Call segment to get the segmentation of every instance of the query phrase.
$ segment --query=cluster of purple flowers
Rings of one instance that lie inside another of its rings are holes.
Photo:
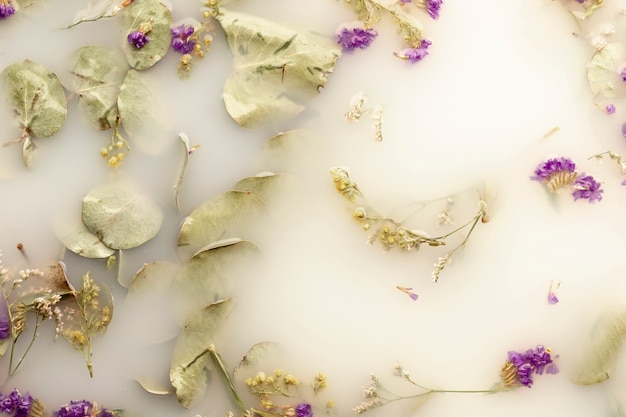
[[[11,325],[9,317],[0,317],[0,340],[2,340],[6,339],[11,336]]]
[[[347,50],[353,50],[357,48],[363,49],[367,48],[378,34],[373,28],[366,29],[357,27],[350,29],[343,27],[337,34],[337,43]]]
[[[596,180],[591,175],[581,174],[577,174],[575,164],[570,158],[561,157],[549,159],[538,166],[534,171],[535,175],[529,178],[544,183],[550,191],[555,192],[564,188],[571,188],[574,190],[572,194],[575,201],[579,199],[586,199],[591,203],[602,200],[602,194],[601,183]]]
[[[63,405],[55,414],[56,417],[90,417],[94,416],[101,417],[115,417],[115,413],[105,408],[103,408],[94,412],[94,407],[91,402],[86,400],[80,401],[72,401],[68,404]]]
[[[138,49],[140,49],[146,45],[150,40],[148,36],[143,32],[138,30],[130,33],[127,36],[127,41]]]
[[[307,403],[301,403],[297,405],[295,409],[297,417],[313,417],[313,414],[311,405]]]
[[[420,61],[424,58],[429,54],[428,48],[432,43],[428,39],[423,39],[418,47],[410,48],[405,49],[394,54],[401,59],[409,61],[413,63]]]
[[[548,374],[555,374],[559,372],[559,369],[553,361],[549,350],[546,350],[543,345],[539,345],[534,349],[528,349],[525,353],[521,353],[513,351],[508,351],[508,360],[516,369],[518,382],[525,386],[530,388],[533,383],[532,375],[537,374],[541,375],[544,371]]]
[[[27,417],[33,403],[33,398],[27,393],[23,396],[16,388],[8,395],[0,394],[0,412],[4,413],[4,414],[16,417]]]
[[[193,51],[196,44],[195,40],[191,38],[195,31],[194,27],[190,25],[181,25],[171,29],[171,33],[172,37],[171,45],[173,49],[182,54],[188,54]]]
[[[0,0],[0,19],[4,19],[14,14],[15,10],[14,6],[5,0]]]

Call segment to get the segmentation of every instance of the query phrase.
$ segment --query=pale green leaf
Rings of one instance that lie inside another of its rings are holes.
[[[129,0],[96,0],[98,1],[88,3],[87,7],[78,12],[75,17],[74,21],[66,28],[70,28],[84,22],[92,22],[104,18],[109,18],[115,16],[122,8],[122,3]]]
[[[276,174],[269,172],[265,172],[251,177],[247,177],[237,182],[232,188],[232,190],[250,192],[260,197],[265,201],[267,201],[272,192],[276,191],[277,187],[286,180],[285,174]]]
[[[120,86],[128,70],[128,65],[122,53],[118,50],[102,45],[94,45],[80,48],[74,52],[70,59],[71,79],[71,88],[79,97],[79,104],[81,111],[93,127],[100,130],[105,130],[115,126],[118,115],[117,102]]]
[[[35,144],[29,135],[26,135],[24,138],[22,148],[22,153],[23,161],[26,167],[30,167],[32,163],[33,155],[36,148]]]
[[[138,146],[143,151],[149,153],[155,153],[164,146],[163,137],[160,133],[163,129],[164,124],[161,109],[158,104],[157,98],[153,95],[154,87],[150,85],[149,74],[131,69],[126,75],[120,88],[117,104],[119,111],[120,121],[133,144]]]
[[[208,305],[190,317],[180,334],[173,352],[170,370],[170,382],[174,388],[179,402],[184,408],[189,408],[193,402],[203,395],[207,388],[209,375],[209,366],[212,361],[209,352],[210,346],[218,342],[222,327],[232,310],[234,302],[229,298]]]
[[[574,384],[589,385],[598,383],[608,379],[613,371],[615,363],[621,351],[626,335],[626,312],[622,311],[620,312],[613,312],[604,314],[598,321],[594,327],[592,334],[588,338],[591,342],[586,351],[577,374],[573,379]]]
[[[228,191],[210,199],[194,210],[182,223],[178,237],[179,252],[183,258],[189,258],[203,247],[220,240],[239,236],[241,232],[245,230],[246,225],[256,218],[265,205],[262,199],[252,193],[240,191]]]
[[[153,238],[159,230],[163,219],[163,214],[159,206],[146,195],[138,194],[130,187],[118,184],[100,186],[92,190],[82,199],[82,221],[88,229],[99,237],[106,246],[113,249],[128,249],[136,247]]]
[[[244,355],[239,364],[233,371],[233,376],[236,380],[240,376],[243,371],[258,364],[261,359],[265,357],[270,350],[276,345],[271,342],[261,342],[252,346],[246,354]]]
[[[128,287],[128,296],[139,295],[148,292],[162,293],[169,289],[181,266],[174,263],[162,261],[157,261],[144,264],[136,273]]]
[[[149,393],[156,395],[165,395],[174,394],[170,387],[166,386],[146,377],[141,378],[137,378],[135,379],[144,390]]]
[[[181,268],[172,285],[172,290],[177,302],[177,310],[182,317],[187,317],[193,312],[210,302],[226,297],[236,284],[243,285],[246,277],[241,277],[244,265],[250,265],[250,261],[257,257],[261,253],[256,245],[248,241],[239,241],[234,243],[223,246],[204,248],[197,253]]]
[[[616,97],[622,97],[626,95],[626,88],[621,84],[624,84],[619,73],[625,57],[624,48],[620,43],[611,43],[594,53],[588,65],[587,75],[591,91],[596,96],[609,98]]]
[[[171,37],[172,16],[171,12],[164,4],[157,0],[135,0],[131,5],[126,8],[120,13],[123,17],[122,29],[123,45],[123,51],[130,66],[138,70],[143,70],[152,66],[164,57],[170,47]],[[144,47],[138,48],[127,41],[127,35],[140,29],[142,25],[148,25],[151,29],[146,33],[150,41]]]
[[[191,150],[188,139],[187,135],[183,133],[179,133],[179,137],[183,145],[183,160],[180,169],[178,179],[174,187],[174,199],[175,205],[178,210],[179,204],[178,198],[181,187],[185,176]]]
[[[328,74],[332,72],[336,61],[340,55],[340,48],[328,39],[321,38],[309,33],[302,33],[282,26],[276,23],[246,14],[227,10],[222,8],[217,18],[224,31],[230,49],[234,56],[234,72],[225,83],[223,97],[227,111],[236,122],[245,127],[254,127],[276,119],[286,119],[294,116],[304,109],[303,103],[307,98],[317,95],[327,82]]]
[[[59,240],[71,251],[81,256],[88,258],[103,259],[112,255],[116,252],[107,246],[94,234],[90,232],[78,218],[74,218],[55,225],[55,233]]]
[[[10,65],[4,69],[0,76],[3,85],[7,90],[10,103],[20,120],[22,127],[35,137],[48,137],[58,132],[63,126],[67,112],[67,102],[63,88],[55,74],[44,66],[30,60],[26,60],[21,62]]]

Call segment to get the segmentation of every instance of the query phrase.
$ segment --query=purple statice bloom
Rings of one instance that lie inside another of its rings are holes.
[[[616,110],[616,108],[614,104],[607,104],[604,109],[604,113],[609,114],[614,114]],[[621,130],[624,131],[624,130],[625,129]]]
[[[14,389],[9,395],[0,394],[0,412],[8,414],[13,414],[17,408],[20,403],[22,397],[18,390]]]
[[[581,4],[582,4],[586,1],[584,0],[574,0],[577,2]]]
[[[437,20],[439,17],[439,10],[443,2],[442,0],[426,0],[425,4],[427,11],[429,15],[432,19]]]
[[[535,349],[530,349],[523,353],[511,351],[508,352],[508,361],[515,366],[518,380],[520,384],[530,388],[533,382],[532,375],[535,374],[543,374],[544,371],[549,374],[555,374],[559,372],[558,367],[554,363],[549,351],[545,349],[542,345],[538,345]]]
[[[413,1],[411,0],[400,0],[400,4],[402,4],[400,5],[410,3]]]
[[[55,414],[56,417],[89,417],[91,414],[93,409],[93,405],[91,402],[84,400],[80,401],[72,401],[68,404],[63,405]]]
[[[296,406],[296,416],[299,417],[313,417],[313,414],[311,405],[307,403],[301,403]]]
[[[620,69],[620,73],[619,73],[622,80],[622,81],[626,82],[626,66],[624,66]]]
[[[138,49],[140,49],[146,45],[150,40],[146,34],[140,31],[134,31],[136,32],[132,32],[127,35],[127,41]]]
[[[573,185],[575,191],[573,192],[574,200],[583,199],[588,199],[591,204],[595,201],[602,201],[602,196],[603,190],[600,189],[601,183],[597,181],[591,175],[587,175],[583,174],[579,175]]]
[[[430,40],[424,39],[420,43],[419,47],[405,49],[394,54],[401,59],[410,61],[413,63],[420,61],[429,54],[428,47],[432,44]]]
[[[0,19],[4,19],[14,14],[15,13],[15,9],[13,5],[9,2],[5,0],[0,0]]]
[[[345,27],[337,32],[337,43],[347,50],[353,50],[357,48],[363,49],[367,48],[378,34],[374,29],[366,29],[357,27],[350,29]]]
[[[25,395],[21,397],[16,407],[16,411],[15,412],[14,417],[28,417],[33,402],[33,398],[28,392]]]
[[[622,136],[626,138],[626,123],[624,123],[621,128],[621,130]]]
[[[181,25],[171,29],[171,33],[172,37],[171,45],[173,49],[182,54],[189,54],[194,48],[196,43],[195,40],[189,38],[195,33],[195,28],[190,25]]]
[[[575,163],[571,159],[563,157],[558,158],[552,158],[542,163],[536,168],[534,177],[531,177],[532,180],[542,181],[546,181],[555,175],[560,174],[564,172],[569,173],[575,173]]]
[[[11,325],[10,321],[8,317],[0,317],[0,340],[2,340],[6,339],[11,336]]]

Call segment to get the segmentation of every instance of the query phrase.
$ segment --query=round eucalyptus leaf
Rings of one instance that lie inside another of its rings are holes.
[[[0,80],[8,96],[10,104],[17,115],[23,128],[31,135],[37,137],[48,137],[58,132],[63,126],[67,113],[67,101],[63,88],[56,75],[45,66],[29,60],[12,64],[5,68],[0,75]]]
[[[65,221],[55,224],[54,228],[57,238],[64,244],[66,248],[75,253],[86,258],[102,259],[107,258],[115,253],[115,250],[108,247],[94,234],[89,231],[76,215],[76,218],[72,218]]]
[[[623,45],[619,43],[611,43],[594,53],[588,65],[587,76],[591,91],[596,96],[609,98],[626,96],[626,89],[620,75],[621,70],[620,65],[624,65],[625,53]]]
[[[173,352],[170,369],[170,383],[174,387],[178,401],[184,408],[190,408],[195,400],[204,394],[208,385],[209,376],[212,360],[208,350],[209,346],[218,343],[221,331],[234,306],[233,300],[229,298],[208,305],[191,316],[180,333]]]
[[[99,237],[106,246],[113,249],[128,249],[136,247],[153,238],[159,230],[163,219],[163,214],[159,206],[146,195],[137,194],[132,188],[124,185],[115,184],[98,187],[90,191],[82,200],[82,220],[87,229]]]
[[[285,27],[274,22],[243,13],[235,12],[222,8],[217,18],[224,32],[230,49],[234,56],[234,72],[224,85],[223,98],[227,111],[236,122],[245,127],[254,127],[273,120],[293,117],[304,109],[303,100],[309,97],[317,95],[327,82],[328,74],[332,72],[336,61],[341,54],[338,46],[329,40],[309,33],[302,33]]]
[[[118,116],[117,101],[120,85],[128,70],[128,65],[124,56],[120,50],[101,45],[79,47],[70,58],[70,68],[72,76],[70,80],[71,88],[79,97],[79,105],[82,112],[93,127],[100,130],[104,130],[114,127]]]
[[[127,7],[121,12],[122,16],[122,22],[123,51],[130,66],[138,70],[143,70],[152,66],[164,57],[170,47],[171,39],[171,28],[173,20],[171,12],[164,4],[157,0],[135,0],[132,4]],[[128,42],[127,37],[129,34],[138,30],[144,26],[150,29],[146,34],[149,40],[143,47],[139,48]]]
[[[270,196],[280,185],[286,181],[287,177],[285,174],[276,174],[269,172],[262,173],[255,176],[247,177],[237,182],[232,188],[234,190],[251,192],[263,199],[266,202]]]
[[[151,93],[154,89],[150,84],[148,74],[131,69],[128,72],[121,85],[117,102],[120,117],[120,121],[133,144],[139,146],[143,152],[156,153],[162,146],[164,119],[156,97]]]
[[[159,293],[164,294],[170,287],[180,268],[180,265],[174,263],[162,261],[158,261],[144,264],[137,272],[133,278],[128,288],[128,297],[150,293]]]
[[[243,191],[227,191],[210,199],[194,210],[182,223],[178,237],[178,246],[181,257],[188,259],[203,247],[222,239],[238,237],[248,224],[256,218],[265,205],[262,199],[252,193]]]
[[[247,241],[240,241],[222,246],[205,248],[196,253],[180,270],[172,284],[172,292],[177,302],[176,310],[184,319],[207,303],[226,297],[235,286],[235,284],[245,282],[245,277],[241,276],[251,264],[251,260],[257,259],[261,252],[254,243]]]

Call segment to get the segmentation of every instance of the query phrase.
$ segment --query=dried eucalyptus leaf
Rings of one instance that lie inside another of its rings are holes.
[[[130,249],[138,246],[153,238],[159,230],[163,219],[163,214],[159,206],[146,195],[137,194],[133,189],[127,186],[113,184],[99,187],[92,190],[82,199],[82,221],[89,230],[100,238],[105,245],[113,249]]]
[[[609,98],[616,97],[622,97],[626,95],[626,89],[622,86],[623,82],[619,74],[620,70],[619,66],[624,62],[624,47],[618,43],[611,43],[594,53],[588,65],[587,76],[592,93],[596,96]]]
[[[305,34],[282,26],[276,23],[246,14],[222,9],[217,18],[225,34],[230,49],[234,56],[234,72],[225,83],[223,97],[227,111],[238,124],[245,127],[254,127],[275,119],[283,119],[293,117],[305,108],[300,102],[309,97],[317,95],[327,82],[328,74],[332,72],[336,61],[340,55],[339,47],[327,39],[320,38],[312,34]]]
[[[123,17],[122,30],[123,42],[123,51],[130,66],[138,70],[143,70],[152,66],[164,57],[170,47],[171,39],[171,28],[173,20],[171,12],[164,4],[157,0],[135,0],[132,4],[124,9],[121,13]],[[127,41],[127,35],[138,30],[141,25],[150,25],[150,31],[146,33],[150,41],[140,49]]]
[[[158,100],[153,94],[154,89],[150,84],[148,74],[131,69],[126,75],[120,88],[117,104],[121,123],[135,145],[145,152],[150,153],[155,153],[164,146],[160,133],[163,129],[164,124],[161,109],[158,105]]]
[[[183,183],[187,168],[189,159],[190,151],[190,147],[188,138],[186,134],[180,132],[179,137],[184,147],[183,160],[181,165],[179,174],[177,182],[174,186],[174,199],[175,205],[178,210],[179,207],[179,203],[178,199],[179,193]]]
[[[66,268],[64,262],[58,262],[55,264],[50,266],[46,275],[45,274],[45,278],[48,284],[46,289],[50,290],[52,293],[63,294],[67,294],[71,293],[74,289],[67,279]]]
[[[188,317],[192,312],[196,311],[209,302],[224,298],[232,290],[234,282],[240,282],[242,266],[250,264],[250,260],[258,257],[260,253],[259,249],[254,243],[247,241],[240,241],[229,245],[204,249],[195,254],[180,270],[172,284],[172,291],[177,301],[177,310],[182,317]]]
[[[156,395],[165,395],[174,394],[170,387],[165,386],[147,378],[137,378],[135,379],[144,390],[149,393]]]
[[[30,167],[32,162],[34,150],[36,149],[36,146],[29,135],[24,137],[22,149],[22,153],[23,161],[26,167]]]
[[[27,60],[10,65],[4,69],[0,75],[1,80],[8,92],[9,100],[15,112],[21,120],[22,127],[35,137],[48,137],[58,132],[63,126],[67,113],[67,102],[63,88],[56,75],[44,66],[30,60]]]
[[[117,102],[120,86],[128,70],[128,65],[123,54],[118,50],[102,45],[80,47],[71,57],[70,66],[72,76],[71,81],[71,88],[79,97],[79,105],[82,112],[92,126],[100,130],[106,130],[115,126],[118,115]]]
[[[55,225],[55,233],[58,239],[71,251],[79,255],[87,258],[100,259],[107,258],[116,252],[107,246],[94,234],[89,231],[82,222],[75,218],[76,222],[73,221],[74,219]]]
[[[623,345],[626,334],[626,311],[608,313],[601,317],[594,327],[593,332],[590,338],[591,344],[588,348],[577,374],[573,379],[574,384],[589,385],[601,382],[609,378],[613,370],[616,361]]]
[[[271,342],[261,342],[252,346],[246,354],[244,355],[239,364],[233,371],[233,377],[236,378],[241,374],[241,372],[246,370],[246,369],[256,365],[271,349],[275,347],[275,344]]]
[[[194,210],[183,222],[180,229],[178,239],[179,252],[183,258],[188,258],[207,245],[222,239],[238,236],[245,227],[260,211],[265,205],[262,199],[250,192],[238,191],[228,191],[210,199]]]
[[[169,289],[181,266],[174,263],[162,261],[147,263],[142,266],[137,272],[133,278],[128,288],[128,295],[129,297],[146,293],[147,292],[164,292]]]
[[[84,22],[89,22],[96,21],[103,18],[107,18],[115,16],[122,8],[121,4],[128,0],[99,0],[95,2],[89,3],[87,7],[76,14],[75,19],[67,28],[73,27]]]
[[[269,172],[267,172],[256,175],[258,176],[247,177],[237,182],[232,188],[234,190],[251,192],[266,201],[272,192],[276,190],[280,183],[286,179],[285,174],[276,174]]]
[[[176,391],[176,395],[180,404],[188,409],[196,399],[203,395],[207,388],[209,375],[209,366],[212,362],[209,353],[209,346],[214,345],[219,338],[223,325],[230,314],[235,303],[229,298],[208,305],[189,318],[178,339],[173,352],[170,370],[170,382]]]

